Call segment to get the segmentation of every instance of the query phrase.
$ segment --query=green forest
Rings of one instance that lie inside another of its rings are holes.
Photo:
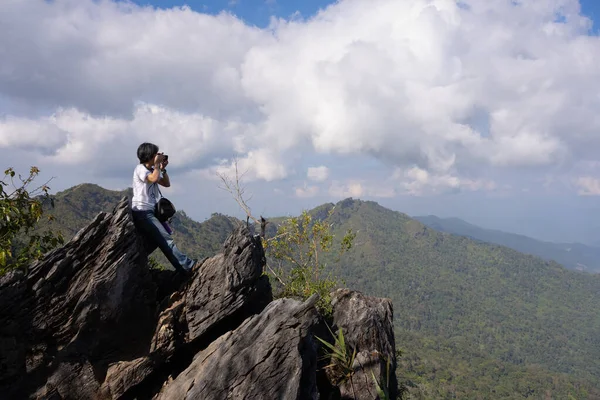
[[[375,296],[387,297],[393,300],[397,348],[402,352],[397,371],[398,378],[408,389],[408,399],[450,399],[457,398],[482,399],[511,398],[558,399],[600,399],[600,276],[568,270],[559,264],[503,247],[433,230],[404,214],[387,209],[374,202],[347,199],[336,204],[325,204],[311,211],[315,218],[324,218],[332,211],[328,221],[339,238],[350,228],[357,233],[353,246],[340,263],[331,262],[330,272],[340,277],[345,286]],[[67,240],[100,211],[110,211],[117,201],[130,192],[108,191],[95,185],[83,184],[53,196],[55,207],[49,210],[55,217],[54,221],[43,223],[39,229],[61,230]],[[216,213],[200,224],[180,211],[173,222],[175,240],[180,248],[194,257],[201,258],[215,254],[239,220]],[[160,264],[167,265],[158,250],[153,255]],[[270,232],[280,219],[273,215]]]

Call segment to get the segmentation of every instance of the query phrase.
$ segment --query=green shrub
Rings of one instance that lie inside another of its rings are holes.
[[[34,260],[40,258],[43,254],[57,246],[64,243],[64,239],[61,233],[46,232],[38,233],[32,232],[43,215],[43,202],[47,199],[52,207],[53,202],[48,193],[50,188],[45,184],[30,191],[29,187],[40,172],[37,167],[31,167],[29,175],[25,180],[19,175],[17,184],[13,168],[8,168],[5,172],[4,178],[0,182],[0,275],[14,268],[24,268]],[[48,216],[49,221],[53,218]]]
[[[271,238],[263,240],[268,260],[273,260],[273,265],[268,261],[268,275],[280,292],[275,294],[280,297],[298,297],[306,299],[315,293],[319,294],[320,298],[316,306],[326,317],[332,313],[330,294],[332,290],[339,286],[339,280],[330,273],[325,273],[326,265],[323,261],[324,256],[333,250],[335,238],[331,231],[331,225],[327,223],[327,218],[323,220],[314,219],[308,212],[304,211],[301,216],[287,219],[278,227],[276,235]],[[339,248],[339,256],[350,249],[356,234],[349,230],[340,241]]]

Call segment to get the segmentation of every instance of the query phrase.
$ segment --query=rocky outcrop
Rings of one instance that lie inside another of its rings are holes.
[[[266,307],[272,299],[271,289],[267,277],[261,274],[266,260],[260,239],[251,236],[247,229],[239,227],[225,242],[221,253],[204,261],[187,283],[170,295],[159,316],[150,345],[149,354],[133,360],[116,363],[110,366],[103,387],[103,394],[108,398],[119,398],[124,395],[146,397],[157,391],[161,383],[170,376],[179,372],[190,363],[196,353],[221,335],[234,329],[250,316],[258,313]]]
[[[192,398],[197,399],[318,399],[316,381],[317,347],[311,333],[312,328],[317,322],[318,318],[314,305],[317,300],[316,295],[303,303],[290,299],[279,299],[273,302],[260,314],[248,319],[237,329],[221,337],[197,355],[189,367],[179,375],[176,380],[166,386],[156,399],[161,400]]]
[[[101,213],[65,246],[50,253],[42,260],[31,265],[27,277],[21,272],[13,272],[0,278],[0,320],[2,343],[0,353],[2,394],[10,393],[9,398],[25,398],[29,396],[44,398],[88,398],[97,392],[109,365],[121,359],[128,359],[144,352],[144,344],[150,340],[154,318],[156,301],[151,280],[130,216],[127,202],[121,202],[113,214]],[[5,353],[11,358],[5,361]],[[6,294],[7,290],[17,295]]]
[[[150,270],[139,238],[132,223],[128,200],[123,198],[112,213],[101,213],[68,243],[32,265],[27,273],[13,271],[0,277],[0,399],[220,399],[234,398],[287,399],[348,398],[377,399],[371,372],[380,380],[386,375],[384,359],[391,360],[390,375],[395,378],[395,360],[391,302],[345,290],[334,293],[333,327],[343,329],[348,345],[357,350],[353,376],[353,394],[342,383],[338,389],[321,382],[324,376],[318,359],[325,353],[315,336],[326,337],[325,319],[315,309],[316,296],[304,301],[285,299],[273,300],[269,280],[262,274],[266,258],[260,240],[244,226],[238,227],[224,243],[221,253],[204,261],[188,278],[169,271]]]
[[[390,398],[397,398],[396,362],[395,343],[393,331],[393,309],[391,300],[366,296],[361,293],[344,289],[339,289],[332,294],[333,316],[333,323],[336,328],[342,330],[347,347],[356,351],[353,367],[354,371],[351,378],[339,385],[341,397],[360,400],[377,399],[376,379],[382,390],[387,391]]]

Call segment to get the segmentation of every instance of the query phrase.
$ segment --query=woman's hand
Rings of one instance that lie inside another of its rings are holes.
[[[154,164],[155,166],[159,166],[165,161],[164,159],[164,155],[161,153],[157,153],[154,159]]]
[[[168,159],[163,159],[163,160],[161,164],[161,169],[165,169],[167,166],[169,162]]]

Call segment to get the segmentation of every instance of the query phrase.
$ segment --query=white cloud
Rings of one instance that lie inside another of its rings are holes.
[[[415,167],[404,170],[397,170],[394,175],[395,179],[400,180],[407,193],[411,195],[424,195],[439,194],[449,192],[455,192],[463,190],[473,191],[486,190],[492,190],[496,189],[496,183],[489,180],[477,180],[462,178],[448,174],[444,175],[436,175],[418,167]]]
[[[309,167],[307,171],[307,178],[313,181],[320,182],[326,181],[329,176],[329,170],[330,169],[325,166],[321,166],[317,167]]]
[[[328,191],[331,196],[338,198],[346,198],[350,197],[357,198],[366,197],[383,198],[394,197],[397,193],[393,186],[389,185],[389,183],[377,182],[368,182],[360,180],[355,180],[351,179],[347,181],[334,181],[330,186]]]
[[[316,196],[319,192],[319,187],[314,185],[310,186],[304,185],[304,187],[301,187],[295,188],[295,195],[298,197],[304,198],[308,198]]]
[[[230,178],[235,178],[236,174],[246,181],[252,181],[258,179],[262,179],[266,181],[271,181],[285,178],[287,174],[286,170],[278,155],[272,152],[267,148],[263,148],[255,151],[249,151],[245,157],[229,162],[225,160],[220,165],[210,168],[218,174],[224,175]]]
[[[50,117],[33,120],[8,117],[0,120],[0,148],[23,147],[36,148],[43,145],[47,152],[47,160],[57,164],[81,165],[92,162],[102,168],[102,161],[133,163],[137,162],[135,154],[138,145],[144,141],[151,141],[159,145],[161,149],[169,154],[173,165],[187,164],[192,165],[205,157],[230,155],[236,138],[243,136],[250,127],[241,123],[218,121],[200,114],[189,114],[151,105],[137,104],[131,119],[112,117],[95,117],[72,108],[60,110]]]
[[[54,118],[44,118],[40,120],[34,120],[9,116],[4,119],[0,119],[0,148],[6,148],[35,149],[47,154],[55,151],[66,144],[68,140],[68,134],[58,127]]]
[[[401,187],[413,194],[436,193],[451,190],[492,190],[495,186],[486,170],[548,169],[559,164],[567,173],[575,162],[599,162],[600,135],[600,83],[597,66],[600,62],[600,38],[588,35],[590,21],[580,15],[578,0],[541,0],[516,4],[506,1],[465,0],[460,8],[454,0],[341,0],[307,20],[275,20],[268,29],[253,28],[230,14],[209,15],[182,8],[163,10],[122,2],[82,0],[5,0],[0,3],[0,99],[12,109],[36,111],[26,115],[8,115],[0,119],[0,148],[27,148],[44,155],[49,162],[78,165],[104,157],[122,163],[131,162],[137,144],[144,140],[157,141],[182,167],[231,172],[231,157],[237,156],[251,179],[275,180],[293,177],[301,162],[314,153],[370,156],[388,166],[387,174],[401,170]],[[340,183],[330,192],[358,197],[377,192],[363,182]],[[307,178],[320,183],[331,174],[325,166],[308,169]],[[347,173],[354,177],[359,167]]]
[[[134,101],[143,100],[182,110],[199,110],[211,116],[238,115],[256,106],[245,100],[240,90],[239,68],[247,51],[269,35],[265,32],[247,25],[233,16],[225,13],[215,16],[194,12],[186,7],[167,10],[139,7],[127,2],[79,0],[56,0],[51,2],[35,0],[3,0],[0,5],[0,51],[3,61],[0,71],[0,88],[3,95],[37,104],[43,107],[73,107],[97,114],[113,114],[128,115],[134,109]]]
[[[600,196],[600,180],[590,177],[581,177],[576,180],[575,184],[579,189],[578,194],[585,196]]]
[[[334,183],[329,189],[329,194],[335,197],[341,198],[352,197],[362,197],[364,194],[364,190],[362,184],[357,182],[344,183],[346,184]]]

